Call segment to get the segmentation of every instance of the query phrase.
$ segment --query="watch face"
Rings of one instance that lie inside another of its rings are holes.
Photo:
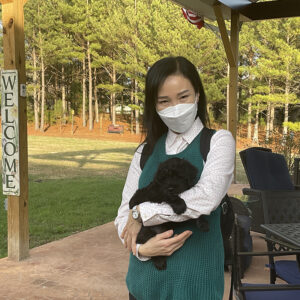
[[[139,215],[140,214],[136,211],[133,211],[132,214],[132,216],[134,219],[138,219]]]

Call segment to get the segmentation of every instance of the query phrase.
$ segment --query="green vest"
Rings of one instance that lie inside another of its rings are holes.
[[[138,300],[222,300],[224,289],[224,254],[222,237],[220,227],[220,208],[218,208],[205,218],[207,218],[210,228],[209,232],[202,232],[191,222],[184,222],[175,228],[174,233],[180,233],[186,230],[192,230],[193,234],[190,236],[182,247],[167,258],[167,269],[161,271],[156,269],[151,260],[147,261],[140,261],[131,253],[126,281],[128,289],[133,296]],[[199,181],[203,168],[203,161],[200,151],[200,133],[186,149],[175,155],[167,155],[165,149],[166,135],[162,136],[155,145],[153,152],[146,162],[139,180],[139,188],[143,188],[151,182],[160,163],[172,157],[177,157],[185,159],[198,168],[198,179]]]

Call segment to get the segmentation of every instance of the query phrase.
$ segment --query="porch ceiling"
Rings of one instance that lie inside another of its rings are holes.
[[[186,0],[171,0],[176,3],[182,7],[189,9],[195,12],[200,16],[202,16],[211,20],[215,20],[216,18],[214,12],[213,5],[220,3],[224,19],[230,19],[231,9],[238,11],[240,14],[240,21],[246,21],[263,20],[276,18],[280,18],[295,17],[300,16],[300,0],[273,0],[261,2],[254,0]]]

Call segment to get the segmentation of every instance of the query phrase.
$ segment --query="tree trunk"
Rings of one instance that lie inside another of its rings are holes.
[[[100,127],[99,125],[100,129],[100,133],[102,133],[103,123],[103,113],[100,113]]]
[[[55,97],[56,95],[54,102],[55,104],[56,102],[57,96],[59,93],[59,89],[58,78],[57,71],[54,76],[55,76]]]
[[[134,114],[133,109],[131,109],[130,120],[130,126],[131,134],[135,133],[134,132],[133,123],[134,118]],[[131,88],[130,101],[132,105],[134,102],[134,85],[132,81]]]
[[[252,113],[252,104],[250,101],[248,104],[248,109],[247,124],[248,129],[247,134],[247,139],[251,140],[252,134],[252,125],[251,123],[252,119],[251,121],[252,117],[251,119]]]
[[[134,101],[135,105],[139,105],[138,92],[138,82],[136,77],[134,80]],[[135,108],[135,124],[136,128],[135,133],[138,134],[140,133],[139,122],[139,110]],[[138,38],[138,24],[136,20],[135,33],[136,38]],[[134,45],[135,51],[135,62],[137,66],[138,61],[137,57],[136,44]],[[137,0],[135,0],[135,16],[137,16]],[[137,72],[135,69],[135,76],[137,76]],[[137,18],[136,19],[137,21]]]
[[[248,110],[247,125],[248,129],[247,134],[247,139],[251,140],[252,136],[252,104],[250,101],[248,104]],[[251,73],[250,76],[250,81],[249,96],[250,100],[252,98],[253,92],[252,88],[254,77]],[[253,56],[250,57],[251,67],[253,64]]]
[[[41,91],[40,87],[38,87],[37,100],[38,104],[37,111],[38,109],[38,114],[40,114],[41,110],[40,104],[41,102]],[[40,127],[40,124],[39,125]]]
[[[273,135],[274,123],[275,111],[275,107],[273,103],[271,103],[270,116],[270,137],[274,136]]]
[[[34,66],[33,75],[33,82],[34,88],[33,92],[34,106],[34,118],[35,130],[37,131],[39,128],[39,104],[37,94],[37,64],[36,53],[36,49],[34,45],[33,50],[33,68]]]
[[[115,99],[116,93],[114,92],[112,92],[111,95],[111,116],[113,125],[116,125],[116,121],[115,104],[116,106]],[[116,72],[115,67],[113,64],[112,77],[112,83],[113,87],[116,82]]]
[[[113,122],[113,114],[112,109],[113,95],[111,92],[110,94],[109,107],[110,121]]]
[[[135,116],[136,130],[136,134],[139,134],[140,133],[139,122],[139,110],[137,109],[135,109]],[[139,105],[138,94],[138,83],[136,78],[135,80],[135,105]]]
[[[42,81],[41,88],[41,120],[40,131],[43,132],[44,132],[44,122],[45,98],[45,71],[44,60],[43,55],[41,50],[41,77]]]
[[[258,134],[259,120],[259,103],[257,103],[256,116],[255,120],[254,133],[253,138],[253,142],[259,144]]]
[[[289,102],[290,86],[290,82],[288,76],[289,78],[289,66],[287,66],[286,84],[285,89],[285,101],[284,118],[284,122],[288,122],[289,112]],[[285,124],[283,128],[283,132],[284,140],[288,132],[288,128],[286,124]]]
[[[287,98],[285,103],[284,118],[284,122],[288,122],[289,106],[288,100]],[[284,138],[286,136],[288,132],[288,128],[286,124],[284,124],[283,131]]]
[[[66,96],[65,79],[65,75],[64,66],[62,66],[62,114],[63,124],[66,124]]]
[[[269,143],[270,135],[270,127],[271,111],[271,104],[269,100],[267,103],[267,111],[266,126],[266,135],[265,139],[266,143]]]
[[[85,55],[84,56],[82,63],[83,68],[82,85],[82,121],[83,127],[86,127],[86,68]],[[84,49],[84,54],[85,54],[85,50]]]
[[[39,26],[39,32],[38,30],[39,38],[40,57],[41,63],[41,79],[42,83],[41,84],[41,110],[40,112],[41,116],[40,131],[43,132],[44,132],[44,117],[45,99],[45,71],[43,53],[42,43],[42,39],[41,30]],[[38,17],[39,15],[39,3],[38,5]]]
[[[94,95],[95,111],[95,119],[96,123],[99,123],[99,112],[98,105],[97,88],[97,75],[96,68],[94,68]]]
[[[90,48],[90,44],[88,40],[87,42],[87,49],[88,65],[89,83],[89,130],[92,130],[93,128],[93,105],[92,96],[93,92],[92,87],[92,74],[91,61]]]
[[[269,100],[267,103],[267,120],[266,137],[266,143],[269,143],[270,138],[271,134],[270,136],[271,119],[271,103]],[[269,79],[269,98],[271,99],[272,90],[272,86],[271,79]]]

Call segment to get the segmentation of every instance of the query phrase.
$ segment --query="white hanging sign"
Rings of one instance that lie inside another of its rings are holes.
[[[19,122],[18,99],[18,70],[5,70],[1,72],[1,87],[2,91],[1,108],[2,141],[2,170],[3,192],[4,195],[20,195],[20,172],[19,163]]]

